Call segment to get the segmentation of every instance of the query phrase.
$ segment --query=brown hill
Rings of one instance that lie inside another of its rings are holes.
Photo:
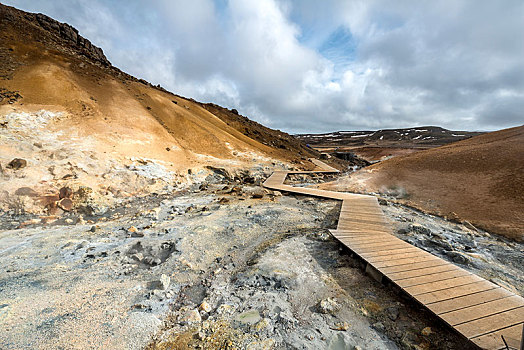
[[[182,183],[204,178],[209,173],[208,166],[229,168],[233,171],[274,166],[276,161],[281,166],[313,167],[306,158],[319,155],[288,134],[265,127],[222,107],[210,104],[204,104],[172,94],[164,89],[133,77],[112,66],[100,49],[84,38],[72,27],[41,14],[28,13],[0,4],[0,134],[0,174],[4,180],[0,189],[9,194],[21,187],[30,187],[38,192],[54,191],[62,185],[84,185],[104,191],[111,185],[111,191],[133,193],[153,183],[163,186],[170,183]],[[7,169],[7,165],[14,157],[27,160],[27,167],[18,171]]]
[[[394,194],[406,203],[422,210],[457,220],[466,220],[483,229],[519,240],[524,239],[524,126],[484,134],[452,144],[399,157],[393,158],[364,169],[347,179],[331,186],[340,190],[349,189],[363,191],[373,191]]]

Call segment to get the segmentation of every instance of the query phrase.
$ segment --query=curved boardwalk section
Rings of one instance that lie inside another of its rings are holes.
[[[524,325],[524,302],[523,298],[500,287],[457,266],[416,247],[394,236],[378,203],[377,199],[372,196],[298,187],[283,184],[288,174],[337,173],[337,169],[333,168],[318,160],[312,158],[312,161],[320,170],[315,171],[276,171],[262,184],[267,188],[306,195],[342,200],[342,206],[336,230],[330,230],[332,235],[367,262],[366,271],[376,279],[387,278],[478,347],[484,349],[506,349],[505,341],[510,348],[519,349]]]

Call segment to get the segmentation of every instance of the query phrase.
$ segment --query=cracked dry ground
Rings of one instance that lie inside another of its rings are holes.
[[[361,263],[328,234],[327,228],[335,227],[340,203],[333,201],[269,193],[260,198],[249,194],[261,190],[255,186],[244,186],[235,192],[223,185],[211,185],[205,190],[188,192],[170,196],[152,196],[135,200],[92,225],[34,227],[0,232],[0,263],[4,268],[0,273],[0,348],[75,349],[182,349],[189,348],[212,349],[323,349],[365,349],[428,348],[442,349],[467,348],[460,338],[421,308],[390,287],[379,284],[364,274]]]

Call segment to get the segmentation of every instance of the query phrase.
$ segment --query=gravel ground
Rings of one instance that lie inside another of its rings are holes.
[[[0,273],[0,348],[73,349],[157,349],[214,348],[237,349],[465,349],[468,345],[441,322],[391,286],[380,284],[365,274],[361,262],[329,235],[327,229],[335,227],[340,204],[335,201],[267,193],[257,185],[231,184],[226,186],[217,184],[170,196],[153,195],[130,202],[88,223],[33,227],[0,231],[0,263],[4,268]],[[396,205],[388,205],[383,208],[399,230],[414,224],[427,227],[434,233],[444,231],[447,226],[435,219]],[[478,233],[473,235],[480,246],[490,247],[491,257],[499,258],[505,250],[493,250],[494,238]],[[492,265],[510,277],[519,266],[505,268],[506,260],[499,260],[499,265]],[[423,234],[410,228],[404,238],[422,242]],[[521,284],[498,273],[500,279],[520,290]]]

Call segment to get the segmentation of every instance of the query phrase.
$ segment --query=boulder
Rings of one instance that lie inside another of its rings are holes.
[[[73,191],[71,188],[67,187],[62,187],[59,191],[59,197],[60,199],[67,198],[71,198],[73,195]]]
[[[189,310],[188,310],[181,319],[181,323],[185,324],[189,324],[200,323],[202,319],[198,311],[199,310],[193,309]]]
[[[260,199],[264,197],[264,191],[254,191],[252,194],[252,198],[256,199]]]
[[[18,170],[27,166],[27,161],[23,159],[19,158],[14,158],[16,159],[11,160],[6,167],[7,168],[15,170]]]
[[[432,327],[425,327],[423,330],[422,328],[421,335],[426,336],[428,336],[432,334],[433,332],[431,328]]]
[[[333,315],[339,311],[340,310],[340,306],[334,298],[328,297],[330,298],[323,299],[318,302],[318,306],[317,307],[319,312],[325,314],[329,314]]]
[[[349,324],[346,322],[338,322],[330,329],[341,331],[347,331],[349,328]]]
[[[212,309],[212,307],[205,301],[203,301],[199,307],[199,309],[207,313],[209,313]]]
[[[57,206],[61,209],[65,211],[71,211],[73,208],[73,202],[71,199],[67,198],[64,198],[57,202]]]
[[[471,258],[467,255],[463,253],[456,251],[448,251],[450,252],[446,252],[446,255],[452,259],[453,261],[454,262],[459,264],[468,265],[471,263]]]
[[[56,202],[60,200],[59,196],[57,195],[43,195],[45,196],[40,196],[38,199],[39,204],[40,204],[45,207],[50,208],[56,208]]]
[[[410,227],[411,231],[415,232],[419,234],[426,235],[431,235],[432,231],[428,228],[418,224],[411,224]]]
[[[232,180],[233,178],[229,171],[224,168],[217,167],[211,166],[206,166],[207,169],[210,170],[216,174],[223,177],[227,180]]]

